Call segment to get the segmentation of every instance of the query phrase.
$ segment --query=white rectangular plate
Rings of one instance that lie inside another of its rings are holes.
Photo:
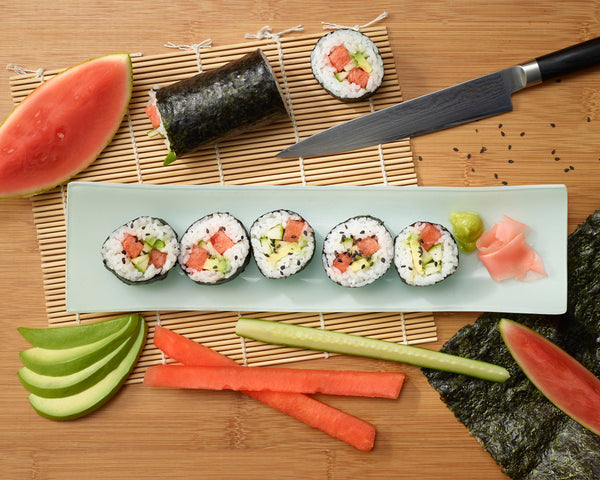
[[[352,312],[483,311],[558,314],[566,310],[567,280],[567,191],[565,185],[546,185],[503,187],[458,187],[236,186],[135,185],[107,183],[73,182],[67,188],[66,307],[68,312],[90,313],[97,312],[197,310],[206,311]],[[102,243],[114,229],[134,218],[145,215],[163,218],[181,236],[190,224],[205,215],[217,211],[230,212],[249,229],[255,219],[264,213],[281,208],[299,212],[311,224],[316,234],[316,252],[312,262],[305,270],[288,279],[269,280],[262,277],[253,260],[242,274],[233,281],[218,286],[203,286],[190,281],[176,265],[165,280],[145,285],[130,286],[121,282],[103,266],[100,251]],[[543,258],[548,278],[528,283],[511,280],[496,283],[474,253],[460,255],[460,264],[456,273],[439,284],[428,287],[413,287],[403,284],[393,266],[379,281],[361,288],[344,288],[330,281],[323,270],[320,254],[324,237],[332,227],[352,216],[369,214],[382,219],[394,237],[404,226],[422,220],[450,226],[448,218],[452,211],[474,211],[480,214],[487,230],[505,214],[528,225],[527,241]]]

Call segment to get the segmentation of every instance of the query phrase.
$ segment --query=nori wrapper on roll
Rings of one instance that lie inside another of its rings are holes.
[[[215,142],[270,123],[288,116],[288,110],[278,83],[267,59],[262,50],[258,49],[235,61],[213,70],[206,71],[195,76],[156,90],[156,103],[171,150],[170,156],[178,156],[190,153],[207,144]]]

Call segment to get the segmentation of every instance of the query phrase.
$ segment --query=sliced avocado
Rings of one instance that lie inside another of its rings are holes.
[[[277,242],[274,252],[266,259],[270,262],[276,263],[289,254],[299,251],[301,248],[297,242],[282,242]]]
[[[28,398],[32,406],[40,416],[55,420],[69,420],[83,416],[99,408],[115,395],[126,380],[133,369],[145,344],[147,332],[147,323],[143,321],[134,344],[125,357],[116,367],[101,380],[80,393],[60,398],[45,398],[31,393]]]
[[[424,250],[420,244],[417,238],[412,235],[409,240],[409,244],[413,263],[413,270],[416,274],[423,275],[424,271],[422,263],[422,253]]]
[[[204,267],[203,265],[204,270],[209,270],[218,271],[224,274],[228,273],[231,269],[229,261],[224,257],[210,256],[205,262]]]
[[[370,73],[373,71],[372,67],[366,59],[363,53],[359,51],[355,52],[352,56],[358,67],[363,69],[365,72]]]
[[[135,258],[132,258],[132,263],[136,269],[142,273],[143,273],[147,270],[149,263],[150,257],[149,253],[144,253]]]
[[[350,263],[349,267],[353,272],[357,272],[362,269],[365,268],[369,267],[371,261],[364,257],[360,257],[352,262],[353,263]]]
[[[260,239],[261,251],[264,255],[272,255],[274,246],[271,240],[267,237],[261,237]]]
[[[34,347],[20,352],[20,358],[24,366],[38,374],[50,376],[58,376],[69,375],[88,367],[111,352],[126,338],[130,336],[137,326],[144,319],[139,315],[132,315],[122,329],[100,340],[84,345],[63,349],[49,349]]]
[[[347,251],[350,251],[352,248],[354,244],[354,242],[353,238],[347,237],[349,238],[345,238],[341,243],[343,249]]]
[[[93,323],[73,325],[59,327],[31,328],[19,327],[18,330],[23,337],[33,346],[48,349],[61,349],[70,348],[92,343],[120,330],[128,322],[130,315],[126,315],[114,319],[99,321]]]
[[[275,240],[281,240],[283,239],[284,229],[283,225],[280,224],[273,227],[266,232],[266,237]]]
[[[421,253],[422,251],[421,260],[423,267],[433,260],[433,258],[430,252],[422,248]]]
[[[354,59],[352,59],[349,63],[344,66],[344,70],[345,72],[349,72],[353,69],[357,67],[357,65]]]
[[[165,242],[162,240],[158,239],[155,237],[150,237],[150,238],[144,241],[145,246],[149,247],[148,254],[150,249],[155,249],[161,250],[165,246]]]
[[[442,262],[440,261],[430,261],[424,268],[424,273],[425,275],[429,275],[440,272],[442,268]]]
[[[41,375],[34,372],[26,367],[21,368],[17,373],[18,377],[22,384],[28,391],[41,397],[52,398],[66,397],[80,392],[88,388],[98,382],[114,369],[121,362],[133,345],[137,336],[142,322],[138,322],[136,329],[129,337],[124,337],[121,344],[111,352],[96,362],[84,369],[69,375],[59,376],[53,376]]]

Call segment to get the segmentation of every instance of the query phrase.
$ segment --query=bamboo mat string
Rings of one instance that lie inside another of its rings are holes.
[[[45,68],[41,67],[36,70],[32,70],[13,64],[7,64],[6,67],[7,70],[11,70],[20,75],[24,75],[29,73],[33,73],[35,74],[34,78],[39,76],[40,80],[40,83],[44,83],[45,80],[44,77]]]
[[[324,316],[322,312],[319,312],[320,328],[324,330],[326,329]],[[326,359],[329,358],[329,352],[323,352]]]
[[[384,186],[388,185],[386,169],[385,164],[385,160],[383,152],[382,144],[378,144],[378,151],[381,167],[382,177]],[[369,98],[370,111],[375,113],[375,110],[374,103],[372,98]]]
[[[400,312],[401,328],[403,340],[402,341],[403,344],[408,344],[407,333],[406,328],[405,317],[403,312]]]
[[[127,120],[129,132],[130,135],[135,162],[138,181],[138,183],[143,184],[142,172],[139,155],[135,138],[135,134],[132,123],[130,110],[128,107],[127,116]]]
[[[286,97],[294,133],[295,141],[299,142],[299,137],[297,124],[294,112],[294,108],[289,91],[289,85],[285,67],[283,50],[280,38],[284,34],[297,31],[303,31],[303,26],[299,25],[282,31],[277,33],[271,33],[271,27],[267,25],[258,30],[257,34],[246,34],[244,38],[253,39],[273,39],[276,43],[278,49],[279,61],[283,79],[285,92]],[[298,158],[299,163],[302,185],[306,187],[306,179],[303,156]]]
[[[172,42],[169,42],[163,46],[170,48],[184,50],[192,50],[195,52],[198,65],[199,72],[202,72],[201,55],[200,50],[204,48],[210,48],[212,45],[212,39],[206,39],[202,41],[202,42],[190,45],[177,45]]]
[[[156,324],[157,326],[161,326],[160,312],[158,311],[156,311]],[[163,351],[159,349],[161,356],[161,363],[164,364],[166,363],[166,359],[165,355]]]
[[[323,29],[350,29],[358,31],[362,29],[372,25],[388,17],[388,12],[384,12],[373,20],[363,25],[347,26],[340,25],[333,23],[325,22],[321,22],[323,26]]]

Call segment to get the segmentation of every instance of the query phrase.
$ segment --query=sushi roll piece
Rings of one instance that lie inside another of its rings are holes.
[[[199,284],[208,285],[214,285],[224,283],[232,280],[242,273],[250,259],[250,245],[246,230],[242,223],[229,213],[216,212],[205,216],[196,221],[189,227],[181,238],[180,245],[179,263],[182,269],[189,278]]]
[[[344,102],[353,102],[363,100],[373,95],[382,83],[384,72],[383,61],[376,45],[366,35],[351,29],[340,29],[327,34],[320,39],[311,53],[311,68],[316,79],[327,92]]]
[[[402,230],[395,239],[394,246],[394,262],[397,270],[402,280],[409,285],[418,286],[429,286],[442,281],[455,272],[459,263],[459,254],[457,244],[452,234],[442,225],[428,222],[416,222]]]
[[[152,122],[154,129],[149,134],[163,136],[169,152],[164,162],[165,166],[180,156],[191,153],[205,145],[219,141],[265,125],[289,117],[288,109],[275,75],[264,53],[259,49],[221,67],[201,73],[195,76],[149,92],[150,99],[145,111]]]
[[[102,245],[101,252],[104,266],[125,283],[132,285],[149,283],[166,278],[168,273],[176,263],[179,252],[179,245],[176,232],[162,219],[146,216],[140,216],[119,227],[110,234]]]
[[[324,241],[322,257],[323,266],[329,278],[340,285],[347,287],[361,287],[372,283],[378,279],[386,273],[393,261],[393,238],[382,221],[371,216],[358,216],[349,219],[337,225],[329,232]]]
[[[283,209],[266,213],[256,219],[250,230],[251,242],[254,257],[260,271],[266,278],[273,279],[287,278],[303,270],[309,263],[313,257],[315,249],[315,239],[314,232],[310,224],[298,213]]]

